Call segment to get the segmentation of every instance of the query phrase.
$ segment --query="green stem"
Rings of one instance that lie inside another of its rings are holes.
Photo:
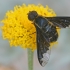
[[[33,70],[33,51],[30,49],[28,49],[28,70]]]

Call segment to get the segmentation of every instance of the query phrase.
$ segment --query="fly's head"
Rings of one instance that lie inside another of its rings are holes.
[[[36,11],[30,11],[28,14],[28,18],[30,21],[34,21],[35,19],[38,15]]]

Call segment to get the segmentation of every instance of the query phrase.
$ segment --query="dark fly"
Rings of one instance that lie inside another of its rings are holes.
[[[57,41],[58,37],[57,27],[60,28],[65,28],[69,26],[70,24],[70,17],[45,17],[38,15],[39,14],[35,11],[30,11],[28,14],[28,19],[33,22],[35,27],[36,27],[36,32],[37,46],[37,51],[39,63],[43,66],[45,66],[47,63],[49,59],[50,55],[50,43],[55,42]]]

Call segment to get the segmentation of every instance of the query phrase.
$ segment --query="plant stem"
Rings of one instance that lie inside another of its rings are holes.
[[[28,70],[33,70],[33,51],[30,49],[28,49]]]

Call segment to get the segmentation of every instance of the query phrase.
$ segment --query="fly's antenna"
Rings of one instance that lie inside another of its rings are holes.
[[[28,19],[31,21],[33,21],[38,15],[39,14],[35,11],[29,11],[28,15]]]

